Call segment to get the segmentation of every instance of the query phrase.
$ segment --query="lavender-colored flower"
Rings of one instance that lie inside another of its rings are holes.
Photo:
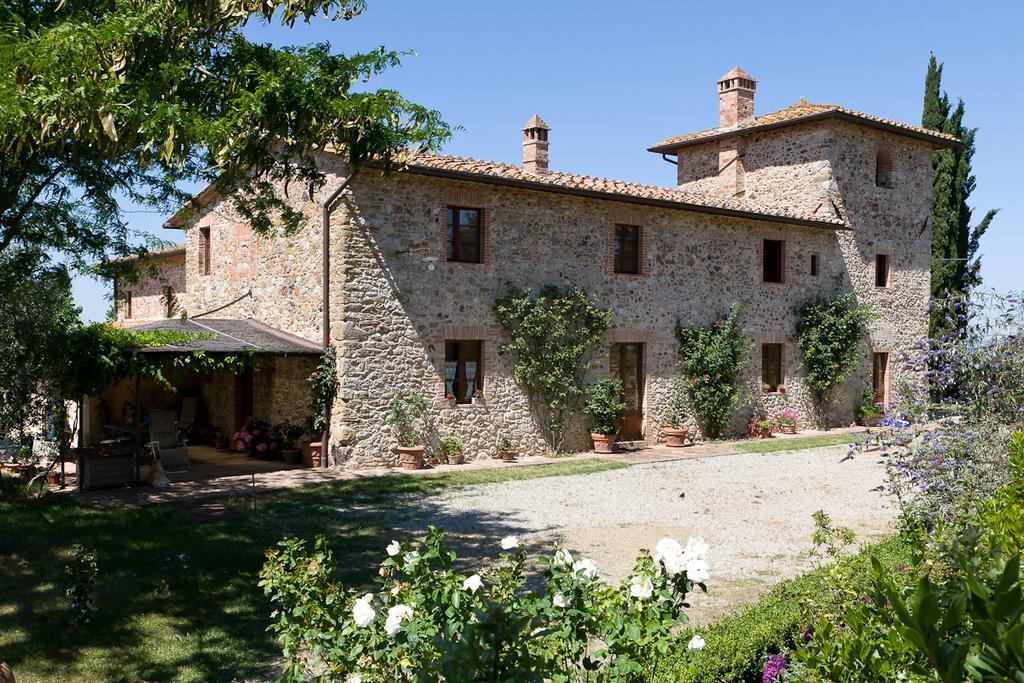
[[[788,661],[785,655],[781,653],[776,653],[769,658],[764,668],[762,676],[762,683],[774,683],[781,678],[780,673],[788,668]]]
[[[816,631],[815,627],[812,625],[807,627],[803,633],[802,637],[803,643],[809,643],[812,639]]]

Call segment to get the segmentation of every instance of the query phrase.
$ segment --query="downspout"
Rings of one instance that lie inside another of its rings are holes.
[[[322,271],[323,349],[325,353],[329,349],[331,332],[330,325],[330,218],[337,206],[340,196],[354,178],[357,172],[355,168],[324,202],[322,208]],[[321,436],[321,467],[326,469],[328,465],[328,443],[330,432],[330,419],[333,409],[333,405],[328,407],[324,420],[323,430]]]

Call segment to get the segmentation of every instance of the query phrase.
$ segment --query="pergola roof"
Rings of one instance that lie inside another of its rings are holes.
[[[253,319],[174,318],[146,323],[131,328],[135,330],[158,330],[203,336],[182,344],[173,344],[140,348],[141,353],[191,353],[195,352],[214,353],[261,353],[277,355],[313,355],[322,353],[322,345],[269,326]]]

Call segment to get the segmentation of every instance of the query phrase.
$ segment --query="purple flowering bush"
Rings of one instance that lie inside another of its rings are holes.
[[[280,455],[281,447],[281,435],[278,428],[263,419],[249,418],[243,426],[233,434],[233,444],[236,451],[249,453],[253,457],[264,459],[271,459]]]

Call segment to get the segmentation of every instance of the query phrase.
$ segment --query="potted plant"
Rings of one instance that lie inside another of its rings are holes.
[[[795,434],[797,430],[797,426],[799,418],[799,414],[794,410],[789,407],[781,412],[777,418],[777,423],[779,424],[781,432],[785,434]]]
[[[421,435],[422,418],[428,406],[426,399],[419,395],[410,395],[402,397],[395,396],[390,403],[388,423],[392,425],[398,444],[398,451],[403,469],[415,470],[422,467],[424,451]]]
[[[666,415],[666,425],[663,429],[666,445],[670,447],[683,447],[689,431],[685,425],[687,414],[687,401],[685,388],[678,380],[675,384],[675,393]]]
[[[250,418],[233,436],[235,449],[240,452],[247,452],[252,457],[260,459],[273,459],[279,455],[281,447],[280,436],[274,426],[264,420],[256,418]]]
[[[500,439],[497,448],[499,457],[504,460],[509,461],[514,461],[517,457],[517,450],[515,444],[507,438],[504,437]]]
[[[440,442],[441,451],[444,456],[447,463],[452,464],[462,464],[464,460],[464,444],[458,436],[450,435],[442,438]]]
[[[615,435],[618,431],[618,423],[624,412],[626,405],[622,398],[623,390],[621,380],[617,379],[600,379],[591,386],[590,398],[585,408],[585,412],[592,417],[593,422],[591,433],[595,453],[611,453]]]
[[[304,434],[305,430],[301,425],[293,424],[288,421],[283,421],[276,429],[280,439],[282,460],[287,464],[297,464],[302,461],[302,453],[298,445],[298,439]]]
[[[749,438],[771,438],[773,429],[774,421],[759,414],[754,414],[749,421],[747,434]]]
[[[484,396],[483,392],[481,388],[476,388],[472,395],[472,403],[476,404],[484,402]]]
[[[855,409],[855,416],[857,424],[862,426],[875,427],[879,425],[884,419],[884,411],[881,404],[875,402],[875,393],[869,380],[863,386],[861,402]]]

